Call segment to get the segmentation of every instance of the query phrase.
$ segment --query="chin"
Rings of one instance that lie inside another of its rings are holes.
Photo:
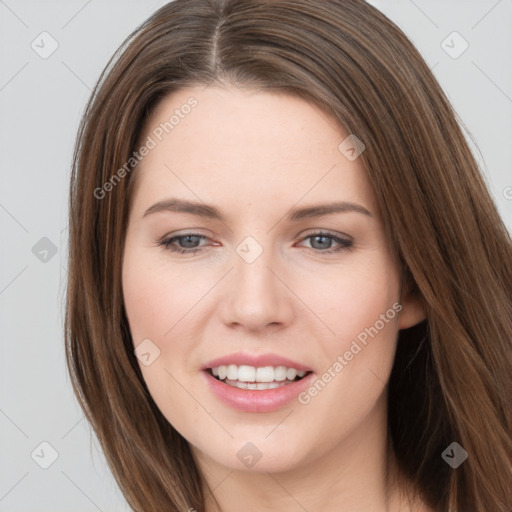
[[[302,461],[302,457],[298,457],[298,453],[299,447],[288,440],[285,446],[281,443],[266,441],[263,439],[250,441],[251,437],[249,436],[243,440],[237,439],[231,440],[223,447],[221,451],[211,451],[211,445],[204,450],[199,447],[194,447],[194,451],[200,460],[204,460],[209,464],[220,465],[232,471],[241,471],[251,473],[279,473],[291,471],[299,467]]]

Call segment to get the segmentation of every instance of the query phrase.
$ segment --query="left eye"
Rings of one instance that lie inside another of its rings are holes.
[[[206,236],[197,234],[189,233],[190,234],[175,236],[167,239],[163,239],[159,244],[159,245],[163,246],[168,250],[172,252],[187,253],[195,253],[197,250],[196,244],[201,240],[205,240],[208,238]],[[184,242],[185,247],[177,247],[172,245],[175,241]]]
[[[318,252],[326,253],[335,252],[339,251],[343,249],[348,249],[352,247],[353,243],[352,239],[346,238],[341,238],[329,233],[320,232],[310,234],[302,240],[306,240],[310,239],[311,248],[317,250],[324,249]],[[333,241],[338,244],[338,247],[332,248]],[[313,244],[317,244],[318,241],[320,246],[314,247]]]
[[[350,249],[354,243],[351,238],[341,238],[335,235],[325,232],[312,233],[301,239],[303,241],[311,239],[311,249],[318,253],[330,253],[339,251],[345,249]],[[194,233],[186,233],[188,234],[175,236],[165,239],[160,240],[158,243],[159,246],[163,246],[166,250],[183,254],[192,254],[197,252],[200,246],[198,245],[201,240],[207,240],[206,236]],[[336,247],[332,247],[333,242],[339,245]],[[313,244],[317,246],[319,242],[320,247],[314,247]],[[178,241],[178,246],[174,245]]]

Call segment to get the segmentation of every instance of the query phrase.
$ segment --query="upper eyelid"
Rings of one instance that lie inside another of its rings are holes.
[[[328,229],[314,229],[313,227],[312,231],[307,231],[304,233],[298,235],[294,238],[300,237],[302,239],[312,236],[317,236],[326,235],[335,238],[341,238],[345,237],[351,240],[354,238],[345,233],[336,232]],[[194,232],[190,231],[187,232],[170,235],[164,235],[160,240],[167,240],[183,238],[189,236],[196,236],[202,239],[211,239],[211,237],[202,233]]]

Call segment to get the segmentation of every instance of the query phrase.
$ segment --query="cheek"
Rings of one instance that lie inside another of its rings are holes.
[[[173,269],[168,265],[162,265],[154,255],[150,258],[144,251],[135,249],[132,253],[127,245],[123,268],[123,291],[125,306],[134,348],[144,341],[144,352],[149,352],[151,359],[147,365],[139,358],[138,362],[144,380],[153,399],[168,421],[182,434],[187,434],[191,425],[200,420],[204,421],[204,413],[191,396],[198,394],[193,390],[189,390],[185,384],[190,379],[185,363],[192,347],[188,341],[193,330],[187,327],[187,314],[200,298],[198,294],[201,290],[193,290],[190,281],[178,267]],[[206,283],[202,294],[206,293]]]
[[[323,337],[321,345],[324,356],[324,365],[312,386],[299,397],[299,402],[331,424],[333,429],[322,434],[333,443],[339,432],[348,432],[367,416],[383,392],[393,364],[398,330],[398,318],[401,307],[399,303],[399,278],[395,268],[387,258],[382,258],[338,274],[338,280],[332,279],[332,285],[329,289],[329,300],[323,300],[318,289],[311,297],[312,309],[316,307],[319,314],[336,334]]]
[[[343,321],[337,324],[337,331],[340,335],[342,344],[345,348],[349,342],[356,339],[364,343],[368,336],[374,337],[378,335],[384,338],[396,331],[396,308],[392,306],[399,300],[399,291],[394,281],[385,275],[375,276],[371,279],[363,279],[356,277],[351,280],[344,291],[340,300],[343,310],[339,316]]]
[[[160,258],[150,257],[143,251],[127,253],[123,266],[123,291],[126,311],[133,339],[135,345],[143,339],[152,337],[163,342],[171,336],[171,331],[180,326],[181,321],[191,309],[208,290],[207,283],[199,281],[191,282],[190,276],[177,266],[166,265]]]
[[[326,334],[322,337],[325,351],[332,355],[350,348],[351,341],[357,338],[364,342],[365,334],[369,336],[367,331],[377,324],[377,330],[385,336],[396,334],[397,308],[392,305],[398,302],[400,289],[398,274],[389,259],[381,256],[362,260],[345,268],[329,269],[324,272],[317,272],[309,277],[302,278],[295,287],[298,296],[307,297],[307,304],[326,328],[321,330]]]
[[[341,430],[366,415],[383,391],[393,365],[398,329],[398,318],[401,307],[399,303],[400,291],[398,272],[388,258],[379,258],[333,273],[328,279],[324,276],[316,276],[317,287],[313,287],[311,282],[305,282],[304,287],[308,286],[308,305],[330,330],[324,329],[325,334],[320,340],[319,347],[322,352],[322,366],[319,370],[318,383],[299,398],[299,402],[304,405],[310,404],[315,411],[324,411],[333,422],[333,413]],[[301,293],[306,294],[306,287]],[[339,404],[339,408],[332,404]]]

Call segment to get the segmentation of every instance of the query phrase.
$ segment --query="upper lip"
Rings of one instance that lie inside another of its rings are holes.
[[[239,352],[223,356],[210,361],[202,366],[201,370],[205,370],[220,366],[226,366],[231,364],[239,366],[244,365],[256,367],[262,367],[273,366],[271,367],[283,366],[296,369],[299,371],[312,371],[311,368],[285,357],[275,354],[268,353],[268,354],[253,355],[248,353]]]

